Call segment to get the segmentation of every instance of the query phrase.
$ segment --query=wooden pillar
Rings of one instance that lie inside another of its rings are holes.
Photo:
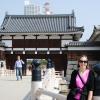
[[[15,35],[10,35],[12,38],[12,45],[11,54],[13,54],[13,40]]]
[[[35,48],[36,46],[35,50],[35,54],[37,54],[37,46],[38,48],[37,44],[38,46],[37,41],[39,35],[34,35],[35,37],[36,42],[35,45],[36,43]]]
[[[62,47],[60,44],[60,51],[59,53],[62,54]],[[64,36],[60,34],[59,37],[60,35],[60,43],[61,44],[62,36]]]
[[[25,54],[25,37],[28,35],[23,35],[24,37],[24,45],[23,49],[24,47],[23,54]]]
[[[48,39],[48,49],[47,54],[50,54],[50,49],[49,45],[50,37],[52,35],[47,35]]]

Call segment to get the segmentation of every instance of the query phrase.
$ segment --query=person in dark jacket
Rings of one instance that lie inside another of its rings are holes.
[[[88,64],[88,59],[86,55],[83,55],[79,58],[78,63],[78,70],[74,70],[71,75],[71,78],[69,86],[70,91],[67,97],[67,100],[92,100],[93,98],[94,84],[94,75],[93,71],[89,69]]]

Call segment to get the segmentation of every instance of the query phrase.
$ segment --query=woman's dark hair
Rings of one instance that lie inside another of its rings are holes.
[[[78,69],[80,67],[79,64],[80,59],[83,57],[85,57],[87,60],[87,64],[86,68],[88,68],[88,57],[85,55],[81,55],[78,60]]]

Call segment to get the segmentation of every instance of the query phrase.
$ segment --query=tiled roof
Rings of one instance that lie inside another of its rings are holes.
[[[96,26],[94,26],[93,32],[88,41],[100,41],[100,25]]]
[[[94,46],[92,47],[99,46],[100,46],[100,42],[95,41],[97,42],[85,42],[73,41],[75,42],[70,42],[65,45],[65,46],[74,47],[81,47],[79,46],[85,47],[89,47]]]
[[[61,15],[59,14],[57,15],[6,15],[0,29],[0,33],[60,33],[75,32],[82,32],[84,31],[83,27],[76,27],[75,24],[76,24],[75,17],[73,14],[64,14],[66,15],[61,14]]]

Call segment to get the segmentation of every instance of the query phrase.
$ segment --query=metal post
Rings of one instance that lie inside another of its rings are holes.
[[[39,100],[38,96],[37,95],[37,90],[40,88],[42,88],[41,75],[41,71],[39,67],[40,63],[39,64],[38,60],[33,60],[32,65],[32,77],[31,90],[31,100]]]

